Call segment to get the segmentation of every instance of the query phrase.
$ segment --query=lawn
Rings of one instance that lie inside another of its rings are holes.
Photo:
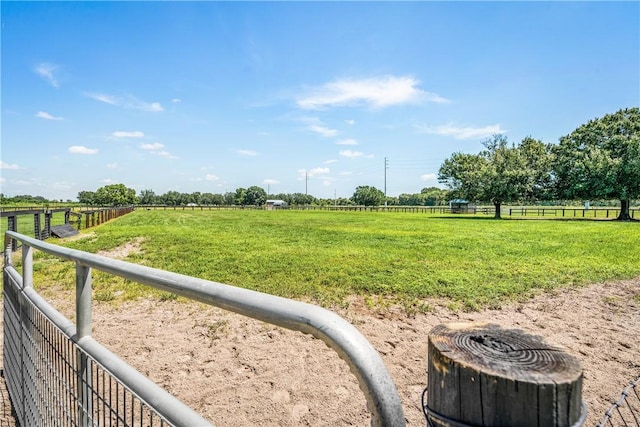
[[[345,304],[349,295],[361,295],[372,304],[400,303],[409,311],[426,311],[434,298],[440,298],[453,308],[474,309],[499,306],[506,301],[525,299],[537,292],[601,281],[640,276],[640,224],[626,222],[547,220],[497,220],[465,215],[455,216],[378,212],[246,211],[154,211],[138,210],[108,223],[82,232],[87,238],[71,241],[49,241],[89,252],[112,249],[141,237],[141,252],[132,254],[126,259],[132,262],[282,296],[308,300],[324,305]],[[39,288],[54,291],[72,291],[74,284],[74,267],[72,263],[59,261],[37,252],[35,278]],[[145,295],[167,298],[171,296],[98,272],[94,272],[94,297],[103,300],[130,299]]]

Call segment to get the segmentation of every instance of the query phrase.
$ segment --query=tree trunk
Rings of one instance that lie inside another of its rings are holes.
[[[617,220],[629,221],[631,219],[629,211],[630,205],[630,200],[628,199],[621,199],[621,207],[619,217],[618,215]]]
[[[494,218],[497,219],[501,219],[501,202],[494,202],[495,213]]]

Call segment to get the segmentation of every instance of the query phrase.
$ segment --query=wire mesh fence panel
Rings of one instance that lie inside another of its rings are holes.
[[[607,410],[602,420],[597,427],[627,427],[631,426],[640,427],[640,376],[639,376],[625,388],[621,394],[619,399]]]
[[[8,389],[20,425],[27,426],[43,425],[52,426],[132,426],[147,427],[172,425],[81,348],[64,332],[59,328],[22,293],[18,284],[5,274],[4,289],[4,366]]]

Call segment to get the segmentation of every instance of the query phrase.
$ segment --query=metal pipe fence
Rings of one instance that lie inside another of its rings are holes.
[[[379,354],[356,328],[336,314],[314,305],[104,257],[43,242],[8,230],[3,274],[5,310],[4,335],[5,371],[9,392],[21,425],[88,426],[92,425],[137,426],[175,425],[194,426],[211,425],[196,413],[91,338],[91,270],[95,269],[285,328],[310,334],[323,341],[345,361],[358,381],[366,399],[373,426],[405,426],[405,419],[398,392]],[[33,248],[76,263],[76,325],[52,308],[33,288]],[[11,246],[13,241],[22,242],[22,275],[13,267]]]

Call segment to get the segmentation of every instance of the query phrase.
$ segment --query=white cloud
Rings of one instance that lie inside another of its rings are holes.
[[[10,164],[3,162],[5,161],[0,161],[0,169],[16,170],[21,168],[16,164]]]
[[[35,115],[36,117],[48,120],[52,120],[59,121],[63,120],[63,118],[54,116],[46,112],[40,111]]]
[[[174,98],[170,101],[175,104],[183,102],[182,101],[182,100],[178,98]]]
[[[427,126],[418,126],[419,131],[426,133],[446,136],[450,136],[456,139],[463,139],[484,138],[489,137],[495,134],[503,134],[507,132],[506,130],[500,128],[500,124],[486,126],[477,128],[471,127],[459,127],[451,124],[435,127]]]
[[[135,109],[152,112],[161,112],[165,110],[159,102],[148,102],[142,101],[131,95],[127,95],[124,97],[119,97],[107,94],[99,93],[85,93],[86,96],[95,100],[119,107],[130,109]]]
[[[115,97],[110,95],[97,93],[88,93],[85,95],[95,100],[106,103],[112,105],[118,105],[118,99]]]
[[[251,150],[241,149],[242,150],[237,150],[237,152],[239,155],[246,156],[257,156],[259,153],[255,151]]]
[[[321,87],[312,90],[312,94],[297,100],[297,104],[299,108],[310,110],[320,110],[334,106],[355,106],[364,104],[374,108],[382,108],[394,105],[425,102],[445,103],[450,101],[438,95],[418,89],[419,81],[411,77],[405,76],[398,77],[394,76],[383,77],[354,80],[349,79],[333,81],[325,84]]]
[[[321,167],[317,167],[310,170],[303,169],[299,169],[298,171],[299,177],[303,179],[307,176],[309,177],[313,177],[318,175],[322,175],[330,173],[330,169],[325,167],[325,168]]]
[[[116,181],[110,178],[106,178],[108,179],[103,179],[99,181],[106,184],[112,184],[116,182]]]
[[[263,184],[271,185],[275,185],[280,183],[280,182],[274,179],[264,179]]]
[[[152,151],[153,154],[157,154],[159,156],[171,159],[177,159],[178,157],[174,155],[167,151],[163,151],[165,150],[161,151]]]
[[[420,176],[420,179],[424,181],[427,181],[434,180],[437,178],[436,174],[432,173],[427,173],[429,174],[424,174]]]
[[[118,164],[114,162],[115,163],[107,163],[106,167],[109,169],[116,169],[118,166]]]
[[[344,172],[340,172],[339,175],[344,176],[348,176],[353,174],[353,172],[351,171],[342,171]]]
[[[323,164],[330,164],[335,163],[339,160],[334,159],[330,159],[325,161],[324,160]]]
[[[340,156],[341,156],[349,158],[356,158],[364,156],[364,153],[359,151],[346,150],[342,150],[339,152]]]
[[[312,131],[321,135],[321,136],[328,137],[332,137],[337,135],[338,131],[335,129],[331,129],[327,127],[320,125],[310,125],[309,128]]]
[[[357,140],[353,139],[344,139],[336,142],[337,145],[358,145],[358,144]]]
[[[157,102],[155,102],[148,104],[144,104],[140,106],[140,109],[142,109],[153,112],[159,112],[164,111],[164,109],[161,105],[161,104]]]
[[[38,75],[48,82],[52,87],[59,88],[59,83],[54,73],[59,67],[59,66],[53,64],[47,63],[41,63],[36,66],[35,71]]]
[[[351,119],[347,119],[349,120],[345,120],[345,123],[349,125],[353,125],[355,124],[355,120]]]
[[[144,137],[144,133],[140,131],[114,131],[111,135],[117,138],[142,138]]]
[[[215,175],[211,174],[206,174],[205,176],[205,180],[210,181],[214,181],[219,179],[220,178]]]
[[[98,149],[86,148],[88,147],[80,146],[72,146],[67,150],[71,153],[76,154],[85,154],[90,155],[98,153]]]
[[[160,150],[165,147],[164,146],[163,144],[159,143],[155,142],[157,143],[144,143],[140,145],[140,149],[141,148],[145,150],[149,150],[154,151]]]

